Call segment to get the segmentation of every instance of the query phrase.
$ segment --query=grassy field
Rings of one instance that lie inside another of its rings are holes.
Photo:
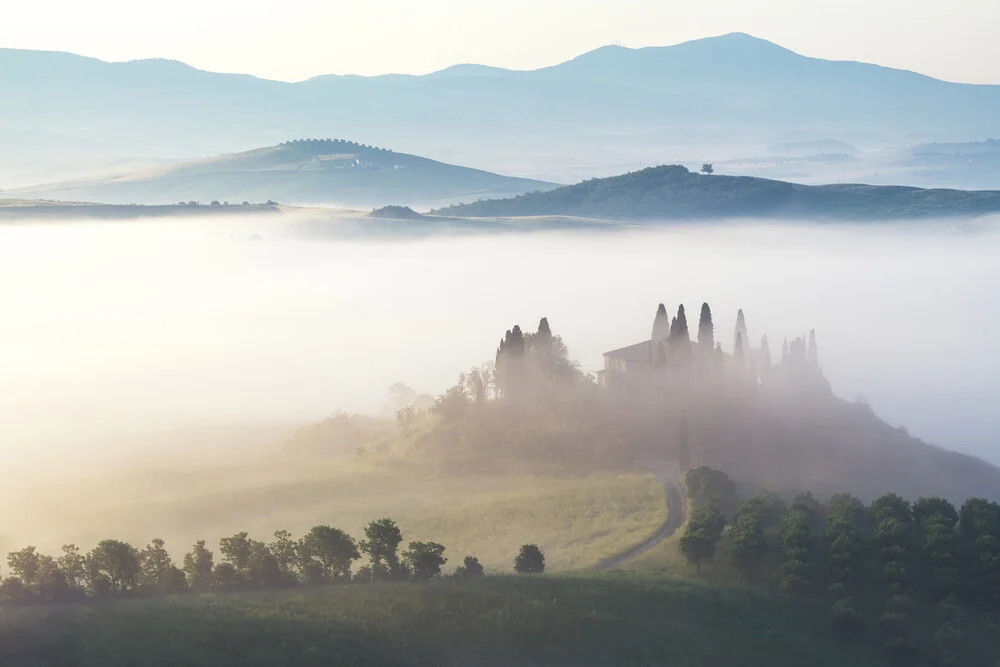
[[[745,590],[715,588],[703,584],[621,575],[599,577],[496,577],[476,582],[441,581],[429,584],[351,585],[299,591],[126,600],[87,605],[7,609],[0,611],[0,665],[67,664],[151,666],[168,665],[380,665],[454,665],[499,667],[509,665],[669,665],[673,667],[763,665],[771,667],[877,666],[885,664],[877,650],[839,644],[827,634],[820,610],[795,606]]]
[[[440,478],[414,467],[361,465],[349,461],[278,459],[241,464],[144,469],[102,474],[71,482],[64,480],[29,487],[4,497],[5,519],[0,527],[0,549],[3,553],[32,543],[47,552],[55,552],[63,543],[75,543],[87,550],[101,538],[116,537],[140,546],[160,536],[177,559],[199,538],[214,546],[220,538],[245,529],[258,539],[269,539],[276,529],[286,529],[298,536],[317,523],[336,525],[358,538],[368,521],[388,515],[399,523],[407,540],[432,540],[445,544],[452,568],[467,554],[476,554],[489,571],[509,570],[520,544],[534,542],[543,548],[551,571],[583,569],[638,542],[655,531],[667,516],[663,490],[652,476],[640,473],[598,473],[587,476],[512,476]]]

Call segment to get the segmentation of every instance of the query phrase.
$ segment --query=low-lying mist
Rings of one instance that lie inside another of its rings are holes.
[[[43,465],[51,472],[134,460],[143,456],[179,457],[212,452],[203,437],[185,444],[183,430],[208,426],[270,429],[318,419],[338,409],[378,413],[388,385],[402,380],[421,392],[438,393],[454,382],[459,371],[491,359],[501,335],[516,322],[531,330],[544,315],[586,371],[602,367],[601,353],[648,338],[657,304],[685,304],[692,314],[707,300],[715,313],[716,336],[730,352],[737,309],[744,308],[753,344],[767,333],[773,349],[816,328],[821,365],[836,394],[850,399],[861,393],[881,416],[930,442],[1000,462],[996,338],[1000,322],[1000,264],[995,259],[1000,238],[994,225],[970,229],[948,224],[836,226],[754,224],[673,226],[665,229],[434,237],[416,241],[315,241],[295,237],[288,219],[225,219],[7,225],[0,227],[0,448],[7,469]],[[177,438],[161,438],[163,431],[178,431]]]

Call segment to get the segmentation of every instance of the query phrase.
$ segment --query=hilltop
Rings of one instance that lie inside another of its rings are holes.
[[[634,166],[684,158],[725,159],[758,154],[768,145],[828,138],[834,126],[838,139],[862,149],[1000,135],[1000,86],[954,84],[915,73],[862,63],[830,61],[801,55],[764,40],[737,33],[668,46],[633,49],[608,45],[552,67],[526,72],[465,64],[423,76],[322,76],[294,84],[246,76],[205,72],[175,61],[153,60],[113,63],[62,53],[0,49],[0,84],[6,96],[0,138],[5,153],[65,164],[80,158],[145,156],[178,158],[242,150],[249,146],[273,144],[294,136],[352,136],[457,163],[554,180],[615,173]]]
[[[595,179],[545,192],[529,193],[508,199],[483,201],[449,207],[439,211],[442,215],[472,217],[503,217],[560,215],[615,219],[694,219],[735,217],[827,219],[832,220],[879,220],[982,215],[1000,212],[1000,191],[968,191],[854,184],[811,186],[754,177],[699,174],[675,165],[654,167],[609,178]]]
[[[325,204],[356,208],[369,208],[386,204],[404,203],[422,206],[494,196],[503,196],[554,187],[544,182],[512,178],[345,140],[310,139],[287,142],[274,146],[112,176],[46,184],[10,191],[11,196],[100,201],[115,204],[166,204],[178,201],[227,201],[231,202],[273,200],[292,205]]]

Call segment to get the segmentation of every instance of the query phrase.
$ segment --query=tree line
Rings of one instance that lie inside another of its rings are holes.
[[[851,494],[837,494],[822,504],[810,493],[801,493],[787,503],[774,494],[762,492],[738,503],[735,484],[722,472],[700,467],[687,473],[688,494],[694,511],[678,543],[683,556],[697,568],[714,559],[723,544],[727,563],[745,581],[766,585],[788,596],[818,601],[827,606],[831,628],[844,637],[877,639],[897,662],[911,665],[918,655],[931,655],[934,665],[975,665],[964,637],[969,613],[982,614],[994,624],[1000,621],[1000,504],[980,498],[969,499],[958,508],[942,497],[922,498],[913,503],[892,492],[879,497],[867,505]]]
[[[211,592],[330,584],[343,582],[426,581],[441,577],[443,567],[447,562],[444,545],[434,542],[410,541],[402,552],[403,534],[395,521],[385,518],[370,522],[364,530],[364,539],[356,540],[343,530],[327,525],[316,525],[296,541],[287,530],[276,531],[270,543],[250,538],[246,531],[220,539],[216,553],[209,549],[204,540],[197,540],[178,566],[161,539],[153,539],[143,550],[116,539],[103,539],[90,552],[84,553],[75,544],[64,545],[59,556],[40,553],[33,545],[7,554],[8,576],[0,582],[0,603],[61,602],[132,595],[158,595],[188,592]],[[541,574],[545,568],[545,556],[537,544],[524,544],[514,560],[514,571],[520,574]],[[459,579],[476,579],[484,576],[484,569],[477,557],[468,555],[450,576]],[[367,556],[367,563],[354,570],[355,563]]]

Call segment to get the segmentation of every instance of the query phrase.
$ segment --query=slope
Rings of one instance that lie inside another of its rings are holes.
[[[504,200],[483,201],[441,209],[440,213],[452,216],[520,216],[563,215],[618,219],[685,219],[734,217],[849,219],[860,220],[925,218],[962,215],[971,216],[1000,212],[1000,191],[930,190],[906,187],[851,184],[809,186],[761,178],[696,174],[680,166],[660,166],[609,178],[595,179],[545,192],[531,193]]]
[[[100,605],[46,606],[12,610],[0,619],[0,660],[13,664],[248,665],[492,665],[635,665],[668,664],[683,667],[705,665],[837,666],[846,664],[871,667],[886,665],[877,648],[840,644],[826,631],[822,614],[808,606],[787,603],[748,591],[681,582],[617,576],[600,578],[496,577],[474,582],[446,581],[427,584],[336,586],[313,590],[124,600]]]
[[[48,184],[10,191],[18,196],[97,201],[122,204],[135,202],[164,204],[179,201],[227,200],[232,202],[277,200],[284,204],[331,204],[349,207],[366,208],[392,203],[414,204],[419,206],[550,188],[545,182],[512,178],[347,141],[326,139],[294,141],[240,153],[116,176]]]

